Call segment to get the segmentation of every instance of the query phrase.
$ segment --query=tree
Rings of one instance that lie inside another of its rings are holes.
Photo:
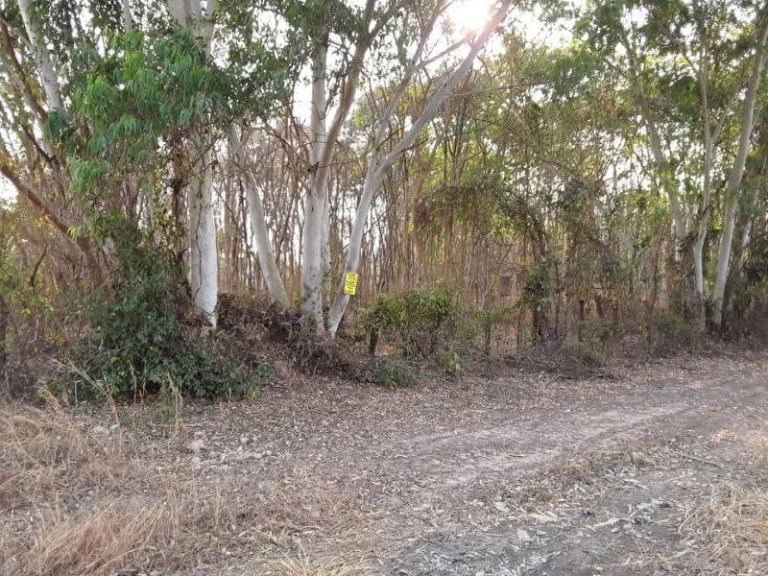
[[[193,181],[187,183],[189,222],[190,267],[192,297],[194,304],[215,328],[216,322],[216,308],[218,296],[218,257],[216,241],[216,228],[214,218],[213,193],[212,141],[209,134],[202,134],[192,144],[189,151],[190,156],[195,158],[196,176]],[[210,53],[213,30],[212,16],[215,10],[215,2],[209,2],[204,11],[201,0],[167,0],[168,10],[179,25],[187,29],[203,43],[206,54]]]
[[[579,28],[587,39],[587,48],[600,56],[605,65],[621,74],[644,125],[659,187],[667,195],[676,241],[677,259],[682,278],[693,277],[694,301],[684,295],[696,312],[701,330],[705,325],[706,272],[704,268],[704,251],[713,211],[714,182],[718,177],[714,171],[731,157],[723,216],[723,229],[717,261],[717,272],[712,293],[713,311],[711,320],[715,326],[720,327],[723,294],[728,273],[737,195],[753,130],[755,98],[764,63],[765,41],[764,8],[752,5],[743,10],[728,2],[714,0],[710,2],[646,2],[596,3],[581,19]],[[697,182],[697,194],[686,195],[686,182]],[[699,154],[700,162],[690,163],[691,152]],[[690,245],[691,258],[684,256]],[[730,141],[725,137],[733,134],[737,137]],[[686,164],[696,172],[686,172]],[[682,291],[689,291],[684,281]]]
[[[406,68],[402,80],[395,90],[384,114],[377,124],[371,154],[368,159],[368,167],[363,188],[363,192],[357,211],[351,234],[345,267],[345,273],[355,273],[358,269],[363,231],[373,197],[384,176],[402,154],[411,147],[422,130],[432,119],[460,81],[468,75],[477,56],[497,28],[502,23],[511,7],[512,1],[503,0],[492,17],[477,37],[471,41],[469,51],[456,69],[448,75],[442,85],[434,94],[395,148],[382,158],[377,157],[386,135],[386,129],[416,71],[427,64],[421,58],[428,37],[439,13],[437,9],[431,16],[427,29],[423,32],[414,56]],[[328,328],[332,334],[336,332],[349,302],[349,296],[344,294],[343,279],[329,314]]]

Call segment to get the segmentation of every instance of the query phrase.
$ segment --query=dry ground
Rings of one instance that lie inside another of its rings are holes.
[[[115,406],[109,403],[71,411],[51,401],[44,410],[7,404],[0,411],[0,574],[39,576],[115,574],[194,575],[519,575],[768,574],[768,362],[766,356],[739,354],[714,358],[682,358],[640,367],[612,381],[561,382],[545,375],[429,383],[413,390],[393,391],[321,379],[289,379],[252,401],[218,404]]]

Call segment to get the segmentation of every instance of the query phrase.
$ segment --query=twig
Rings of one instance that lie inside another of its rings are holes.
[[[716,467],[722,470],[725,470],[725,467],[721,464],[717,462],[709,460],[699,457],[674,449],[670,449],[671,452],[680,456],[687,459],[709,465]]]
[[[628,521],[628,519],[614,517],[604,522],[599,523],[591,526],[589,526],[592,530],[606,527],[613,526],[623,521]]]

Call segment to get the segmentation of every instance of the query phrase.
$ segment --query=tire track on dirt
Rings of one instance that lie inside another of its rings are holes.
[[[479,494],[498,494],[504,486],[522,485],[550,470],[556,473],[558,463],[604,453],[640,450],[654,442],[676,446],[666,451],[668,462],[659,469],[654,463],[628,485],[614,479],[611,488],[594,489],[597,496],[584,493],[587,500],[592,497],[619,516],[634,500],[627,501],[627,490],[635,490],[637,502],[649,499],[645,484],[654,486],[664,494],[675,493],[676,475],[685,474],[704,482],[730,477],[732,468],[708,464],[711,439],[718,431],[750,428],[765,422],[768,404],[768,380],[763,369],[748,370],[740,363],[727,363],[717,369],[687,380],[656,381],[628,392],[610,394],[591,405],[581,402],[568,408],[560,407],[520,419],[512,417],[488,427],[433,435],[405,442],[412,450],[411,469],[431,479],[422,496],[429,502],[449,498],[456,503],[472,501]],[[610,526],[587,538],[582,532],[570,533],[564,526],[538,527],[508,525],[489,532],[460,523],[451,526],[447,521],[442,527],[405,548],[391,574],[405,575],[438,574],[446,575],[591,574],[605,562],[614,543],[625,544]],[[711,455],[715,458],[734,458],[730,466],[737,464],[740,459],[721,446]],[[617,557],[615,567],[604,574],[636,574],[619,567],[628,557]],[[585,557],[585,540],[598,549],[592,561]],[[574,501],[575,515],[565,523],[585,524]],[[677,534],[672,529],[664,536],[672,547]],[[693,497],[689,487],[677,492],[680,497]],[[648,561],[640,555],[633,562]]]
[[[379,454],[382,459],[399,458],[412,474],[431,486],[430,492],[457,489],[482,479],[531,473],[584,450],[613,450],[632,445],[641,439],[645,441],[695,428],[711,406],[725,404],[734,409],[749,403],[765,387],[760,377],[750,377],[738,389],[713,383],[703,393],[700,383],[667,382],[662,389],[647,387],[622,397],[622,406],[616,407],[617,394],[592,406],[577,406],[565,411],[557,408],[538,414],[522,417],[513,413],[504,420],[490,427],[475,429],[459,429],[400,440]]]

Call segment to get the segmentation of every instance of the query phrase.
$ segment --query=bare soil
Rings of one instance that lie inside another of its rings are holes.
[[[768,574],[768,356],[742,352],[712,358],[684,357],[637,367],[610,380],[560,381],[548,374],[436,381],[408,390],[397,391],[290,374],[255,400],[235,403],[171,405],[148,405],[35,410],[6,406],[0,465],[0,574],[311,575],[385,574],[390,575],[541,575]],[[66,532],[98,518],[98,534],[120,533],[108,542]],[[86,556],[109,545],[113,551],[86,563],[81,557],[55,562],[71,542]],[[121,549],[127,519],[152,525]],[[141,511],[157,510],[149,519],[138,516]]]

